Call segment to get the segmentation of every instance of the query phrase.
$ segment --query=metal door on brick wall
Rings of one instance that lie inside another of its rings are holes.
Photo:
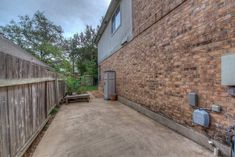
[[[105,71],[104,78],[104,98],[105,100],[109,100],[111,96],[115,95],[116,93],[116,75],[115,71]]]

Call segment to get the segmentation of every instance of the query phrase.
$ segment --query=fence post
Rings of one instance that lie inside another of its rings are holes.
[[[59,105],[59,85],[58,78],[58,74],[56,74],[55,85],[55,93],[56,105]]]
[[[48,88],[47,81],[45,81],[45,118],[48,118]]]

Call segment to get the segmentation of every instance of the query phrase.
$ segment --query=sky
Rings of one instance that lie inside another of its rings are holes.
[[[68,37],[72,37],[73,34],[83,31],[86,25],[91,25],[96,28],[96,26],[100,24],[101,19],[105,14],[107,10],[109,4],[111,0],[0,0],[0,26],[4,26],[9,23],[12,19],[17,21],[19,15],[28,15],[31,17],[38,10],[43,11],[48,19],[52,21],[57,25],[61,25],[64,31],[64,36],[68,38]]]

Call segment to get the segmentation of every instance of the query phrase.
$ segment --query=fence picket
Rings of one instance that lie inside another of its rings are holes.
[[[48,115],[51,110],[56,104],[57,95],[59,96],[58,100],[59,99],[63,98],[65,91],[65,85],[63,81],[60,80],[58,90],[56,90],[56,82],[57,78],[54,72],[49,71],[44,67],[31,62],[14,57],[8,54],[0,53],[0,121],[0,157],[13,157],[20,156],[26,150],[26,146],[29,146],[33,137],[35,137],[37,132],[45,122],[49,115]],[[55,93],[58,91],[60,93]]]

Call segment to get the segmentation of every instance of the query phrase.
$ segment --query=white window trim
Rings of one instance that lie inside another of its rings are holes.
[[[111,34],[113,35],[118,31],[122,24],[122,16],[121,5],[119,4],[115,10],[112,16],[111,21]],[[119,8],[120,16],[120,24],[113,32],[113,19],[115,15],[118,8]]]

